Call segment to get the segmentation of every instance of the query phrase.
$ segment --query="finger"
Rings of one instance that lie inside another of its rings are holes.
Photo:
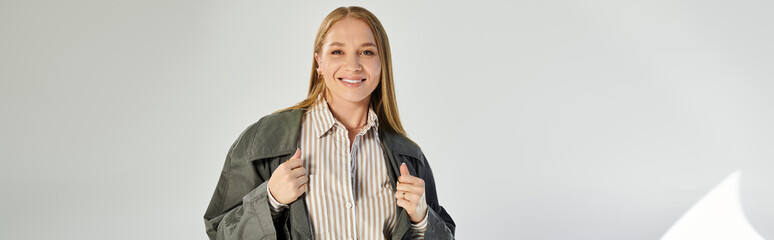
[[[396,190],[399,191],[403,191],[417,193],[423,192],[423,187],[420,187],[415,185],[402,183],[398,183],[396,187]]]
[[[397,199],[405,199],[402,197],[406,194],[405,193],[404,191],[397,191],[394,196]]]
[[[398,206],[402,207],[406,208],[405,207],[409,202],[406,200],[402,198],[396,198],[396,202]]]
[[[409,202],[409,201],[402,199],[398,199],[396,202],[398,206],[399,206],[407,210],[408,211],[415,209],[416,209],[416,205]]]
[[[308,183],[309,178],[305,176],[301,176],[303,177],[300,177],[296,179],[295,178],[294,184],[295,182],[295,186],[299,186],[299,187],[304,184]]]
[[[303,165],[302,155],[302,153],[299,147],[296,152],[293,156],[294,157],[298,159],[300,163],[301,162]]]
[[[421,195],[416,193],[401,191],[395,193],[396,200],[397,199],[401,199],[406,200],[410,202],[417,203]]]
[[[306,192],[308,189],[308,183],[306,183],[302,184],[302,185],[298,187],[298,191],[300,191],[299,194],[300,196],[300,193]]]
[[[290,178],[293,179],[301,177],[306,175],[307,173],[305,168],[303,167],[298,167],[296,168],[291,170],[290,174]]]
[[[398,177],[398,182],[400,183],[417,185],[420,182],[421,178],[416,177],[409,175],[403,175]]]
[[[286,164],[289,169],[294,169],[302,166],[302,160],[299,158],[291,158],[284,163],[282,164]]]
[[[421,195],[414,193],[408,192],[403,196],[403,200],[404,199],[415,205],[418,204],[420,199]]]
[[[400,192],[396,192],[395,197],[397,199],[401,199],[416,203],[419,198],[420,195],[419,195],[416,193],[407,192],[403,191],[398,191]]]
[[[291,159],[296,158],[300,159],[301,157],[301,152],[300,148],[297,148],[297,149],[294,154],[295,155],[291,156]]]
[[[402,163],[400,167],[400,170],[401,176],[411,176],[405,163]]]

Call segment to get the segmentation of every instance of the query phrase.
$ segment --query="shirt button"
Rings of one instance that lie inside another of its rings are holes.
[[[352,203],[348,202],[347,201],[346,206],[347,208],[351,208],[352,207]]]

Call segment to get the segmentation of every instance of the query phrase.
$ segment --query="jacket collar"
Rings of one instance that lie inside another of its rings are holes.
[[[301,123],[305,110],[301,109],[292,109],[271,114],[258,121],[254,126],[253,141],[248,150],[251,159],[256,160],[275,157],[289,157],[298,147]],[[396,183],[399,172],[399,155],[415,158],[422,166],[426,164],[422,153],[418,146],[405,137],[387,130],[382,127],[378,127],[378,133],[387,162],[392,187],[396,190]],[[291,203],[289,220],[295,229],[290,235],[301,234],[297,237],[304,239],[312,239],[310,229],[311,225],[309,221],[304,198],[302,200]],[[393,230],[393,239],[399,239],[406,238],[410,227],[407,212],[401,208],[396,220],[397,224]]]
[[[339,127],[344,128],[344,125],[334,117],[325,98],[320,95],[315,102],[304,115],[304,118],[311,118],[313,127],[312,131],[313,131],[315,137],[320,138],[330,131],[335,127]],[[371,107],[369,107],[367,116],[366,125],[361,130],[359,134],[363,134],[372,128],[378,128],[378,117]]]
[[[249,147],[250,159],[261,159],[281,156],[291,154],[299,147],[299,143],[301,123],[304,113],[307,111],[303,109],[292,109],[274,113],[263,118],[254,126],[257,128],[253,138],[253,144]],[[378,124],[374,116],[374,125],[378,130],[378,135],[382,144],[395,155],[401,155],[413,158],[420,162],[420,164],[425,165],[424,157],[419,147],[409,139],[386,129]]]
[[[254,130],[252,134],[251,144],[248,147],[248,159],[256,160],[286,155],[294,153],[298,146],[298,139],[301,126],[300,122],[303,115],[304,110],[300,109],[293,109],[274,113],[262,118],[253,126]]]

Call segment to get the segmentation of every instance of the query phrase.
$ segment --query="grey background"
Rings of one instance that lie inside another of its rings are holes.
[[[685,211],[734,170],[742,169],[742,199],[747,216],[761,235],[774,239],[774,150],[773,71],[774,1],[525,1],[492,2],[408,1],[370,2],[304,1],[93,1],[0,1],[0,231],[6,239],[206,239],[202,217],[214,189],[228,148],[245,127],[273,111],[294,104],[305,96],[310,70],[314,34],[325,15],[339,5],[362,5],[376,14],[385,26],[392,46],[396,86],[401,116],[409,135],[422,146],[434,169],[440,200],[457,222],[459,239],[503,238],[516,239],[659,239]]]

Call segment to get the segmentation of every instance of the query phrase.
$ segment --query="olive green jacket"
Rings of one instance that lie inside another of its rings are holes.
[[[267,198],[267,182],[274,170],[282,163],[289,159],[298,147],[300,128],[304,110],[295,109],[275,113],[264,117],[244,130],[229,150],[216,188],[204,216],[206,231],[210,239],[312,239],[309,216],[306,205],[306,194],[302,194],[297,200],[289,204],[289,208],[274,222]],[[406,163],[412,176],[421,177],[425,182],[425,191],[428,208],[428,223],[425,235],[426,239],[454,239],[455,224],[444,208],[439,205],[432,171],[424,155],[416,144],[402,136],[380,128],[379,135],[393,189],[395,189],[397,176],[400,176],[399,167],[401,163]],[[400,212],[397,217],[397,223],[392,233],[392,239],[409,239],[411,234],[409,217],[405,209],[395,206]]]

